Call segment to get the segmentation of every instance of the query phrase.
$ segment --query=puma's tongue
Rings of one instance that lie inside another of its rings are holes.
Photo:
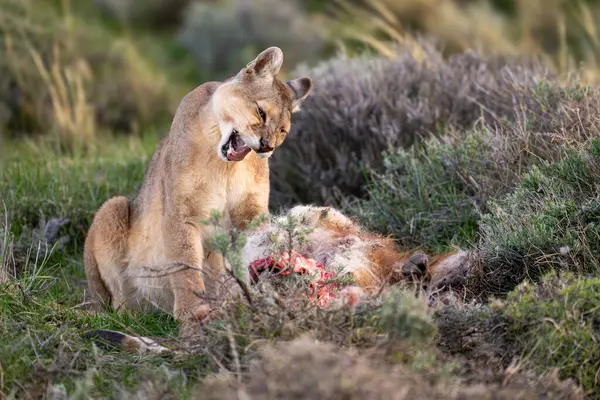
[[[231,161],[242,161],[245,157],[251,150],[245,143],[242,138],[238,135],[232,135],[229,148],[227,152],[227,159]]]

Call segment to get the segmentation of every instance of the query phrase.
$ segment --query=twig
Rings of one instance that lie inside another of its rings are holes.
[[[242,290],[244,296],[248,302],[250,307],[253,308],[253,302],[252,295],[249,289],[247,284],[236,276],[233,270],[229,270],[230,275],[233,277]]]
[[[154,273],[154,275],[136,275],[136,278],[161,278],[167,276],[172,275],[176,273],[190,269],[193,270],[201,271],[201,269],[197,267],[190,266],[190,265],[178,262],[177,262],[156,266],[144,266],[140,269]],[[169,268],[171,269],[163,272],[158,272],[159,268]]]
[[[3,369],[1,361],[0,362],[0,400],[4,400],[5,399],[4,390],[4,376]]]
[[[235,340],[231,331],[231,328],[229,324],[227,326],[227,332],[230,344],[233,359],[235,364],[236,370],[237,380],[240,385],[241,383],[241,366],[239,358],[239,355],[237,351]]]
[[[290,310],[289,310],[276,292],[272,292],[272,296],[275,301],[275,302],[283,311],[287,313],[288,317],[292,318],[293,319],[297,316]]]
[[[217,365],[223,371],[224,371],[229,374],[231,373],[218,359],[209,349],[205,349],[205,350],[208,355]]]

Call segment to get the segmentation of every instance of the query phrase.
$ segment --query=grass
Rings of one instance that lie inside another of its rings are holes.
[[[541,57],[561,74],[568,74],[578,69],[586,82],[598,82],[598,68],[600,57],[599,35],[596,27],[598,4],[595,0],[557,1],[533,0],[525,2],[510,0],[477,0],[471,1],[449,0],[432,1],[420,0],[410,0],[399,2],[391,0],[362,0],[357,1],[337,0],[330,2],[328,23],[334,35],[345,39],[352,44],[363,44],[388,57],[394,57],[393,41],[411,45],[416,34],[434,38],[447,55],[473,49],[488,54],[507,56],[530,55]]]
[[[84,312],[86,285],[81,256],[83,239],[95,210],[107,198],[117,194],[133,194],[143,175],[146,163],[156,143],[156,139],[145,141],[122,138],[114,142],[94,158],[57,156],[47,150],[33,149],[30,145],[15,143],[19,156],[7,161],[0,174],[2,204],[8,212],[2,214],[2,250],[0,257],[2,270],[9,279],[0,280],[0,356],[4,386],[0,389],[7,397],[28,395],[35,398],[45,394],[47,382],[63,386],[67,392],[82,397],[103,395],[116,398],[121,391],[137,387],[142,376],[161,378],[160,366],[164,360],[154,357],[137,357],[103,354],[80,336],[85,332],[94,329],[113,329],[167,338],[177,336],[178,326],[171,317],[164,314],[145,314],[131,315],[109,312],[95,315]],[[43,221],[56,216],[68,217],[69,222],[51,237],[44,236]],[[163,378],[183,392],[188,379],[167,374]],[[177,368],[184,369],[203,361],[197,360]],[[61,243],[60,237],[69,239]]]
[[[82,341],[81,334],[92,329],[115,329],[168,338],[177,334],[177,326],[171,318],[163,314],[131,315],[112,313],[93,315],[82,312],[79,306],[83,299],[84,288],[74,275],[80,274],[82,266],[62,259],[54,264],[40,262],[35,270],[24,269],[18,278],[0,285],[0,358],[2,362],[4,385],[1,391],[11,399],[11,394],[18,397],[28,395],[35,398],[44,394],[48,381],[54,385],[63,384],[69,393],[77,393],[78,387],[88,379],[85,395],[100,395],[115,396],[119,390],[137,385],[141,374],[155,373],[156,368],[165,360],[154,357],[137,357],[102,354],[88,342]]]
[[[136,189],[140,184],[147,164],[156,144],[156,136],[143,140],[123,138],[116,139],[93,157],[87,155],[75,156],[52,156],[53,152],[30,146],[22,142],[12,144],[14,151],[12,156],[6,160],[0,173],[0,201],[7,210],[15,233],[19,234],[25,230],[37,228],[39,224],[44,218],[57,217],[69,217],[71,229],[85,228],[91,221],[92,213],[108,198],[119,194],[127,196],[135,194]],[[80,238],[83,232],[78,232]]]

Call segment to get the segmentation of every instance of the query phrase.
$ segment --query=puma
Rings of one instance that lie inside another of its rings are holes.
[[[184,97],[176,112],[168,136],[161,141],[148,166],[142,186],[136,198],[131,201],[121,196],[111,198],[102,205],[95,215],[84,244],[84,264],[90,293],[96,303],[122,310],[143,310],[157,308],[172,314],[180,321],[197,321],[205,318],[209,308],[198,294],[205,292],[211,278],[222,273],[223,261],[216,252],[210,252],[206,244],[213,233],[200,222],[209,219],[213,210],[222,213],[222,229],[235,228],[241,230],[261,215],[268,215],[269,181],[269,157],[284,141],[291,127],[291,118],[312,90],[312,81],[307,77],[283,82],[276,77],[283,63],[283,53],[278,47],[270,47],[262,52],[234,76],[222,82],[206,82]]]

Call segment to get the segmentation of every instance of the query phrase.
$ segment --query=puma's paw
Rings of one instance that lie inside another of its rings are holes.
[[[206,304],[201,304],[187,307],[183,307],[175,311],[175,318],[181,322],[199,322],[201,323],[206,321],[211,311],[211,307]]]
[[[195,337],[198,337],[198,335],[202,335],[202,327],[209,319],[211,311],[212,311],[210,306],[204,304],[191,309],[194,311],[185,314],[185,318],[178,318],[180,322],[179,336],[186,339],[190,340]]]
[[[199,306],[194,310],[193,315],[194,320],[198,321],[199,322],[205,322],[208,320],[210,312],[212,311],[210,306],[205,304]]]

